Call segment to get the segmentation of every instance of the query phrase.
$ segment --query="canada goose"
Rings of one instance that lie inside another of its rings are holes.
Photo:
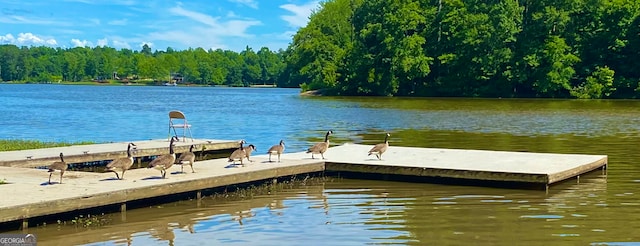
[[[170,168],[176,160],[176,156],[174,152],[173,145],[174,147],[174,141],[179,141],[179,139],[175,136],[173,136],[170,141],[169,148],[169,154],[167,154],[159,156],[155,159],[150,162],[148,167],[150,168],[154,168],[160,170],[162,178],[164,179],[166,175],[166,170]]]
[[[107,165],[105,170],[108,171],[114,172],[118,180],[123,180],[125,171],[129,169],[132,165],[134,161],[134,159],[132,156],[132,147],[133,145],[135,151],[135,149],[136,145],[132,143],[129,143],[127,149],[127,157],[118,158],[113,160],[108,164]],[[120,169],[122,171],[122,175],[121,177],[117,174]]]
[[[388,148],[389,147],[388,138],[390,135],[389,133],[386,133],[384,143],[380,143],[375,145],[368,153],[368,156],[372,155],[370,154],[375,154],[378,159],[381,160],[381,157],[382,155]]]
[[[246,153],[243,147],[243,144],[246,143],[244,140],[241,140],[240,143],[240,147],[234,151],[233,151],[229,157],[228,163],[229,162],[234,162],[231,164],[235,164],[235,162],[239,160],[241,165],[243,165],[244,167],[243,160],[246,155]]]
[[[269,155],[269,162],[273,162],[271,160],[271,155],[273,154],[277,154],[278,156],[278,162],[280,162],[280,157],[283,152],[284,152],[285,148],[285,144],[283,140],[280,140],[279,144],[277,145],[273,145],[272,148],[271,146],[267,152]]]
[[[324,142],[317,143],[308,149],[306,153],[311,153],[312,155],[312,159],[314,159],[314,154],[321,154],[323,160],[324,159],[325,159],[323,155],[327,150],[330,144],[329,141],[328,137],[333,133],[332,130],[330,130],[326,133]]]
[[[54,163],[50,164],[48,171],[50,174],[48,183],[51,184],[51,177],[53,173],[56,170],[60,170],[60,184],[62,184],[62,177],[64,173],[67,169],[68,168],[68,164],[64,161],[63,157],[63,153],[60,153],[60,161],[52,162]]]
[[[254,162],[249,159],[249,158],[252,152],[256,150],[256,149],[255,145],[251,144],[248,146],[243,148],[245,152],[245,155],[248,161],[252,162]]]
[[[188,165],[191,167],[192,171],[192,173],[196,173],[195,172],[193,168],[193,164],[195,160],[195,155],[193,152],[195,145],[191,145],[189,149],[189,152],[182,153],[180,156],[178,163],[182,163],[181,172],[184,173],[183,169],[184,165]]]

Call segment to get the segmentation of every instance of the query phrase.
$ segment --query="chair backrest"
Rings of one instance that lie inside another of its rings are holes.
[[[180,111],[170,111],[169,114],[169,118],[172,119],[186,119],[185,115]]]

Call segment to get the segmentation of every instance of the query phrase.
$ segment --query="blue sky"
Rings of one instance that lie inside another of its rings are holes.
[[[105,46],[138,50],[146,43],[154,49],[164,50],[168,47],[178,50],[197,47],[241,51],[247,46],[256,51],[263,47],[267,47],[272,50],[285,49],[291,41],[293,35],[301,27],[305,26],[312,11],[319,8],[319,0],[194,0],[177,1],[131,0],[0,0],[0,44],[14,44],[20,46],[46,46],[68,48],[80,46]]]

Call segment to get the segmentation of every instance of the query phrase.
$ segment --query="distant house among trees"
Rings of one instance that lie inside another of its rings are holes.
[[[168,84],[170,85],[174,85],[174,86],[178,84],[179,83],[183,83],[183,79],[184,79],[183,75],[179,73],[171,73],[170,76],[170,80]]]

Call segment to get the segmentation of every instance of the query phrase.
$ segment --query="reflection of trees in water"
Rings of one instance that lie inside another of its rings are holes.
[[[195,230],[194,225],[198,222],[196,221],[195,221],[190,218],[179,218],[181,219],[174,223],[176,224],[175,228],[179,228],[185,231],[187,231],[191,234],[195,234]]]
[[[602,176],[602,171],[598,170],[585,175],[581,175],[580,179],[570,179],[560,184],[550,187],[549,194],[545,200],[547,205],[547,210],[552,213],[558,209],[562,211],[562,207],[571,206],[576,206],[588,203],[593,204],[606,202],[607,181],[606,176]]]
[[[75,228],[69,227],[68,237],[63,240],[42,234],[42,242],[65,245],[73,245],[100,242],[115,242],[128,245],[141,236],[136,234],[143,232],[147,237],[169,242],[169,245],[180,244],[180,242],[176,242],[176,234],[188,232],[194,234],[198,231],[208,232],[210,228],[220,225],[216,223],[207,224],[213,218],[228,215],[227,223],[236,223],[245,228],[249,225],[248,218],[265,215],[261,213],[257,215],[259,209],[267,208],[271,215],[270,219],[279,217],[288,212],[296,218],[296,211],[288,211],[287,201],[300,199],[307,205],[311,204],[310,209],[318,209],[329,219],[331,215],[331,197],[324,192],[326,185],[320,182],[314,183],[309,182],[304,186],[288,187],[278,190],[271,190],[269,194],[253,196],[250,200],[222,200],[205,197],[201,200],[182,201],[154,206],[149,208],[127,210],[125,214],[110,214],[121,218],[113,221],[113,224],[84,231],[79,231]],[[50,235],[59,235],[60,231],[50,230]],[[286,216],[285,221],[291,216]]]
[[[284,204],[283,199],[274,199],[267,206],[271,213],[277,216],[281,216],[283,215],[282,211],[285,207]]]
[[[255,215],[250,209],[248,210],[244,210],[235,212],[232,216],[232,220],[236,221],[238,222],[240,226],[244,226],[243,219],[255,216]]]
[[[172,227],[167,224],[163,224],[165,225],[158,225],[151,228],[148,231],[151,236],[161,241],[168,241],[170,246],[174,246],[175,235]]]

